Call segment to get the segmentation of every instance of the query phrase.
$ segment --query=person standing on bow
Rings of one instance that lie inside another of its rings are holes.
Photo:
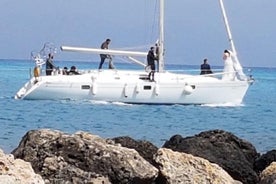
[[[231,57],[231,53],[232,55],[231,51],[227,50],[224,50],[223,56],[224,64],[223,74],[222,79],[225,80],[234,80],[235,78],[235,70],[233,64],[232,58]]]
[[[148,50],[147,59],[148,66],[150,66],[151,71],[149,73],[148,77],[150,81],[154,81],[155,65],[155,60],[157,60],[157,58],[155,56],[154,51],[154,47],[151,47],[149,51]]]
[[[51,75],[54,68],[55,69],[56,68],[54,64],[53,63],[53,55],[54,54],[50,53],[49,52],[48,57],[46,61],[46,75]]]
[[[200,75],[210,74],[214,73],[211,71],[211,68],[209,64],[208,65],[208,61],[209,60],[205,59],[203,60],[203,64],[201,64],[201,71]]]
[[[98,70],[99,68],[99,70],[102,69],[102,66],[106,58],[110,58],[111,60],[111,56],[106,54],[100,54],[101,61],[100,62]],[[110,39],[106,39],[106,41],[101,44],[101,49],[108,49],[109,47],[109,45],[111,41]]]

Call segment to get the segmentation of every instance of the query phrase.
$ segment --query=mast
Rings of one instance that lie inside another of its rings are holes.
[[[160,1],[160,7],[159,24],[159,40],[158,44],[159,48],[159,64],[158,62],[159,66],[159,72],[164,72],[164,0],[160,0],[159,3]]]
[[[219,0],[220,2],[221,10],[222,12],[225,25],[229,40],[231,48],[234,54],[236,55],[236,51],[232,36],[230,28],[228,21],[228,20],[224,6],[223,1],[224,0]]]
[[[230,44],[233,54],[232,55],[234,67],[238,74],[240,79],[245,80],[246,78],[246,77],[242,70],[242,66],[240,64],[239,59],[238,59],[236,50],[232,36],[228,20],[224,6],[223,1],[224,0],[219,0],[224,21]]]

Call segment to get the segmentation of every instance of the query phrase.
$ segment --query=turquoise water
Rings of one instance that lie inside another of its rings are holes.
[[[225,106],[165,105],[134,105],[115,103],[84,101],[58,101],[36,100],[15,100],[13,97],[18,90],[29,78],[29,68],[33,66],[32,61],[0,60],[0,71],[2,75],[0,79],[0,98],[1,102],[0,115],[0,148],[7,152],[9,152],[16,148],[21,139],[26,132],[33,129],[46,128],[57,129],[65,132],[72,133],[80,130],[99,135],[104,138],[120,136],[130,136],[136,139],[145,139],[153,143],[158,146],[162,146],[165,140],[176,134],[180,134],[184,137],[200,133],[202,131],[214,129],[221,129],[232,132],[239,137],[251,142],[259,152],[265,152],[276,148],[276,117],[275,113],[276,107],[276,68],[256,68],[244,69],[255,77],[255,82],[250,88],[241,106]],[[65,62],[58,62],[58,66],[67,66],[76,65],[79,69],[92,68],[97,68],[98,63],[79,62],[75,63]],[[168,65],[166,68],[170,70],[185,70],[194,71],[198,66]],[[117,68],[123,68],[136,67],[127,64],[116,64]]]

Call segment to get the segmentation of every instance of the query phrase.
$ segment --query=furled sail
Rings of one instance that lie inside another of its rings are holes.
[[[232,34],[231,33],[230,28],[227,17],[223,2],[223,0],[219,0],[225,24],[225,25],[227,32],[231,47],[232,51],[231,57],[233,62],[234,68],[236,71],[240,80],[246,80],[246,76],[243,71],[243,69],[241,65],[237,56],[237,54],[234,43],[232,38]]]

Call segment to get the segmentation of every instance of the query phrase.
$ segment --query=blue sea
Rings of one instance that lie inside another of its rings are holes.
[[[179,134],[184,137],[188,136],[192,136],[201,132],[214,129],[221,129],[231,132],[237,136],[250,142],[255,146],[258,152],[263,153],[276,148],[276,82],[276,68],[245,68],[245,72],[251,74],[255,78],[255,82],[250,88],[244,99],[243,104],[238,106],[232,105],[223,105],[219,104],[210,106],[206,105],[135,105],[119,103],[84,101],[62,100],[53,101],[47,100],[15,100],[14,96],[19,89],[28,81],[30,68],[33,67],[33,62],[26,60],[0,60],[0,98],[1,102],[0,115],[0,148],[9,153],[17,147],[22,138],[29,130],[45,128],[55,129],[69,133],[74,133],[78,131],[86,131],[100,136],[104,138],[111,138],[119,136],[129,136],[135,139],[141,139],[148,140],[160,148],[172,135]],[[57,63],[60,67],[75,65],[78,69],[97,68],[98,62],[80,62],[58,61]],[[198,72],[198,66],[173,65],[168,65],[165,69],[186,72]],[[124,63],[120,63],[115,66],[118,68],[128,68],[134,66]]]

